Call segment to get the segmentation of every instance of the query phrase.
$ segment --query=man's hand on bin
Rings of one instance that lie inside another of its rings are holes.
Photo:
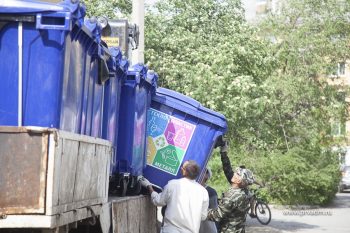
[[[214,146],[214,148],[220,147],[220,152],[227,152],[228,146],[228,144],[226,140],[223,135],[222,135],[218,137]]]
[[[222,135],[220,135],[216,140],[216,142],[214,146],[214,148],[221,147],[223,144],[224,140]]]
[[[139,176],[138,179],[138,181],[141,185],[143,187],[149,191],[151,193],[157,191],[155,192],[159,192],[158,193],[163,191],[163,189],[161,187],[151,183],[144,177],[143,176]],[[154,190],[155,189],[157,190]]]
[[[152,185],[145,177],[141,176],[138,178],[139,183],[140,181],[141,186],[147,189],[149,186],[153,186]]]

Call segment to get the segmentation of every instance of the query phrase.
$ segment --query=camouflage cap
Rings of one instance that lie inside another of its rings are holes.
[[[240,167],[238,167],[235,169],[235,173],[242,179],[243,184],[248,185],[250,185],[254,183],[254,177],[252,172],[248,169]]]

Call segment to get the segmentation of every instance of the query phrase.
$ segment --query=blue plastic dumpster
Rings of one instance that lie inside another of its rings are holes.
[[[122,58],[122,51],[118,48],[113,47],[109,49],[111,56],[108,62],[108,66],[110,74],[110,79],[106,82],[104,94],[104,105],[103,128],[103,133],[102,131],[103,138],[108,140],[112,142],[114,147],[114,151],[111,166],[111,172],[116,163],[116,149],[118,136],[119,120],[120,99],[121,91],[121,87],[123,84],[126,77],[129,64],[128,60]]]
[[[91,32],[84,25],[79,23],[74,25],[71,33],[70,34],[70,52],[68,57],[66,58],[69,65],[65,67],[65,71],[68,75],[64,77],[62,88],[62,99],[60,119],[60,123],[59,128],[68,131],[82,134],[82,124],[84,100],[89,91],[84,84],[86,83],[89,77],[91,67],[87,64],[84,63],[88,60],[91,49],[96,43]]]
[[[53,4],[23,1],[4,1],[0,9],[1,20],[4,24],[0,30],[0,55],[1,61],[0,66],[1,80],[0,91],[1,95],[0,102],[0,125],[30,125],[50,127],[59,127],[62,84],[64,74],[66,51],[70,51],[70,43],[67,43],[74,21],[69,7],[60,6]]]
[[[101,44],[101,27],[95,18],[85,19],[83,28],[86,29],[82,33],[90,36],[91,40],[82,62],[86,72],[83,87],[84,91],[83,93],[82,112],[80,133],[90,136],[98,137],[102,137],[103,115],[104,93],[104,87],[106,82],[109,78],[109,72],[107,62],[111,55],[109,53],[108,49]]]
[[[119,48],[113,48],[115,47],[109,49],[111,54],[111,56],[108,62],[108,66],[110,74],[110,79],[106,82],[104,94],[104,106],[103,125],[102,138],[110,141],[115,144],[115,139],[117,136],[117,129],[119,112],[119,108],[121,87],[126,74],[119,76],[117,74],[117,69],[119,69],[119,65],[121,61],[122,56],[121,52]]]
[[[2,85],[0,85],[0,125],[53,127],[76,133],[81,133],[83,115],[82,112],[85,101],[95,101],[95,99],[85,97],[92,93],[91,89],[102,88],[99,80],[106,80],[102,78],[105,72],[98,72],[101,67],[106,66],[101,51],[98,38],[95,33],[83,24],[85,9],[78,1],[65,1],[59,5],[34,1],[5,1],[0,8],[0,14],[3,25],[0,29],[0,56],[1,60],[0,69]],[[95,83],[89,80],[95,75]],[[93,135],[101,137],[97,132]],[[88,79],[90,84],[86,85]],[[96,131],[101,131],[101,127]]]
[[[163,88],[158,88],[155,95],[152,98],[152,102],[151,107],[148,111],[147,134],[148,145],[147,158],[147,166],[144,171],[144,176],[153,183],[161,187],[165,186],[169,180],[181,177],[180,168],[184,161],[189,160],[195,160],[201,167],[202,174],[211,154],[217,138],[225,133],[227,129],[227,123],[225,117],[221,114],[213,111],[204,107],[198,102],[191,98],[174,91]]]
[[[147,111],[151,103],[151,98],[155,91],[157,84],[158,76],[153,71],[148,71],[146,66],[140,65],[136,65],[129,69],[127,77],[122,87],[120,104],[119,119],[120,121],[118,133],[118,139],[116,159],[116,163],[112,170],[116,180],[115,182],[117,187],[119,187],[122,197],[126,192],[128,190],[130,194],[137,194],[141,188],[137,181],[137,176],[142,175],[145,166],[146,146],[146,133]]]

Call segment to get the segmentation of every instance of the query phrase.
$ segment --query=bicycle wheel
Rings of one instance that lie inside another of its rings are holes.
[[[257,219],[261,224],[266,225],[271,221],[271,212],[269,207],[266,203],[262,202],[257,202],[255,208],[255,212],[257,216]]]

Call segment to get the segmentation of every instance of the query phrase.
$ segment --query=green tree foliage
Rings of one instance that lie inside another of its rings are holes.
[[[191,96],[210,108],[223,113],[229,122],[230,157],[234,165],[244,164],[252,168],[259,179],[267,183],[266,188],[271,198],[277,201],[290,204],[297,203],[322,204],[328,202],[334,196],[339,178],[337,157],[328,150],[334,142],[329,135],[329,123],[331,119],[346,119],[346,102],[339,98],[339,93],[336,88],[327,84],[322,77],[326,77],[329,68],[339,61],[345,61],[348,57],[349,31],[348,14],[349,10],[348,1],[337,1],[295,0],[282,4],[280,14],[271,15],[263,24],[256,28],[248,25],[244,19],[244,13],[239,0],[163,0],[158,3],[153,10],[148,12],[146,20],[146,61],[161,77],[160,85]],[[210,163],[214,171],[214,176],[211,182],[221,192],[227,183],[222,173],[220,158],[216,153]]]
[[[289,177],[284,184],[279,181],[271,181],[287,188],[288,194],[281,192],[275,192],[273,196],[283,202],[291,202],[323,204],[329,201],[335,193],[339,178],[337,157],[328,150],[335,142],[330,136],[330,122],[333,118],[344,122],[348,117],[346,109],[347,105],[342,92],[348,93],[348,88],[341,86],[332,86],[328,85],[330,67],[334,67],[337,63],[347,61],[350,55],[349,50],[350,35],[349,16],[350,5],[349,1],[335,0],[327,1],[305,0],[281,1],[280,10],[277,14],[271,14],[261,25],[261,35],[267,38],[275,38],[271,51],[278,64],[276,71],[272,74],[268,81],[269,92],[278,116],[276,120],[280,122],[279,136],[283,134],[285,146],[281,144],[275,149],[290,157],[285,157],[286,161],[277,164],[283,167],[287,164],[296,169],[304,168],[299,176],[293,170],[283,169]],[[276,159],[270,163],[275,164]]]
[[[125,15],[126,16],[131,14],[132,9],[132,5],[131,0],[83,0],[82,2],[86,5],[87,9],[87,15],[88,17],[95,16],[104,16],[110,18],[116,18],[117,15],[121,13]]]
[[[235,0],[217,1],[213,0],[207,1],[202,0],[192,1],[169,0],[158,3],[156,13],[148,15],[146,19],[146,59],[149,65],[155,69],[162,78],[161,85],[178,91],[199,100],[208,107],[224,113],[228,118],[232,132],[243,132],[234,126],[240,125],[247,129],[251,121],[245,121],[250,117],[261,112],[258,108],[262,108],[266,99],[263,83],[268,77],[274,64],[273,57],[269,55],[268,44],[259,38],[255,32],[254,28],[249,27],[244,20],[244,14],[239,1]]]

